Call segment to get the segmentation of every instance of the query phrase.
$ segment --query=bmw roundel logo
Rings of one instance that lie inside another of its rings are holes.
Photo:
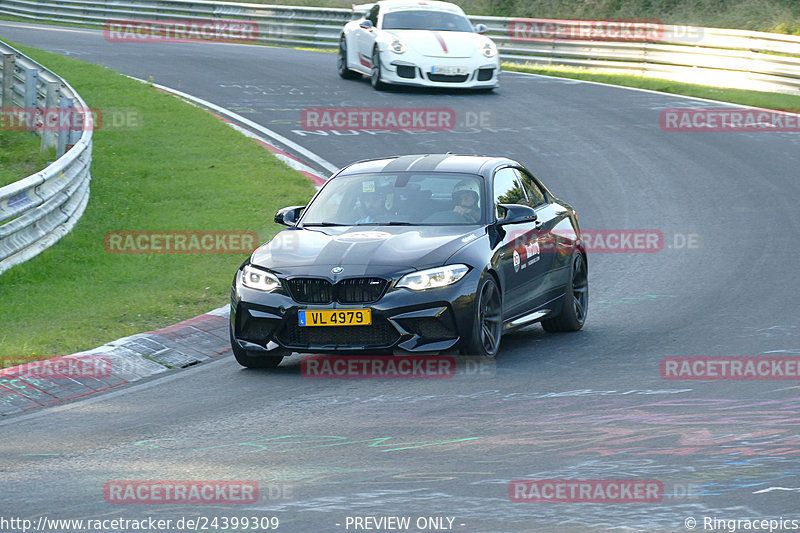
[[[344,269],[340,266],[337,266],[333,268],[332,267],[331,272],[334,274],[338,274],[342,272],[343,270]]]

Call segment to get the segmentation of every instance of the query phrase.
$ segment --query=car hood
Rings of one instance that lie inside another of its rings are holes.
[[[467,58],[472,57],[479,52],[479,47],[483,45],[484,38],[479,34],[467,32],[416,30],[415,30],[391,30],[387,32],[399,38],[409,49],[424,56],[444,58]]]
[[[453,253],[475,238],[470,235],[484,233],[482,226],[360,226],[338,227],[319,227],[284,230],[256,250],[251,257],[251,263],[283,274],[324,276],[332,277],[331,268],[342,267],[341,276],[374,275],[385,275],[402,271],[408,271],[442,265]]]

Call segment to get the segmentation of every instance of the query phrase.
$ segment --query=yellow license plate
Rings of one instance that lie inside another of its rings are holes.
[[[300,326],[340,326],[367,325],[371,324],[371,309],[350,309],[348,310],[300,310],[298,316]]]

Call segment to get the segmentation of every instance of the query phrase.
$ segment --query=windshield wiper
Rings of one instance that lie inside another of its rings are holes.
[[[345,224],[342,224],[330,222],[313,222],[311,223],[303,223],[303,227],[320,227],[341,226],[345,226]]]

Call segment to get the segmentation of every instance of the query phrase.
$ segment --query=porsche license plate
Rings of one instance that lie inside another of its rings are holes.
[[[371,309],[349,309],[347,310],[300,310],[298,316],[300,326],[340,326],[371,325]]]
[[[431,70],[431,74],[448,75],[467,75],[467,70],[465,67],[449,66],[434,66]]]

